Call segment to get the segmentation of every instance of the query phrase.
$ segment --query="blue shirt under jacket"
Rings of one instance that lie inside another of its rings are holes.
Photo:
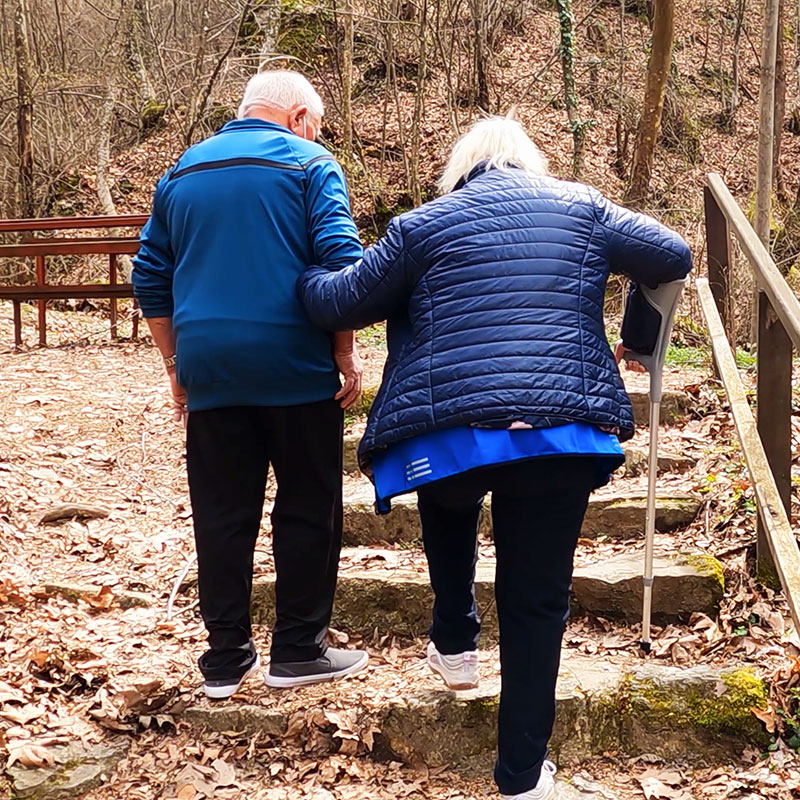
[[[565,456],[589,456],[595,458],[597,470],[596,489],[608,482],[610,474],[624,462],[624,455],[616,436],[602,431],[594,425],[578,422],[547,428],[507,430],[462,426],[434,431],[404,440],[374,454],[372,465],[376,494],[376,511],[388,514],[391,498],[413,491],[424,485],[474,469],[533,458]]]
[[[217,134],[188,149],[157,185],[150,220],[142,231],[140,251],[134,260],[133,282],[136,296],[145,317],[172,317],[177,343],[177,376],[188,397],[189,411],[241,405],[285,406],[315,402],[333,397],[340,385],[332,354],[332,335],[311,324],[297,296],[296,281],[309,264],[321,264],[334,271],[360,260],[363,250],[351,216],[344,174],[332,155],[321,146],[297,136],[275,123],[245,118],[225,125]]]

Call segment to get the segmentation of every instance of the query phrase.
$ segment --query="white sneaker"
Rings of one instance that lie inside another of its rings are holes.
[[[554,776],[556,772],[556,767],[554,763],[550,761],[544,761],[540,777],[536,787],[523,793],[514,795],[501,795],[502,800],[556,800]]]
[[[449,688],[456,691],[476,688],[479,683],[478,667],[479,663],[479,656],[478,651],[468,651],[453,655],[443,655],[438,651],[433,642],[429,642],[427,654],[427,660],[430,668],[441,676]]]

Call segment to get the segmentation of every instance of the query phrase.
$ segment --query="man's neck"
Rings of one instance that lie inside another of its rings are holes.
[[[244,118],[247,119],[256,119],[273,123],[288,129],[287,123],[286,114],[278,111],[274,111],[264,108],[250,110]]]

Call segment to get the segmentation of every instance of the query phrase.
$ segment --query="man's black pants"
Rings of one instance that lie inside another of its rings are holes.
[[[431,639],[445,656],[477,649],[480,626],[474,595],[477,532],[484,496],[492,491],[491,509],[497,561],[495,589],[499,625],[502,689],[499,714],[498,749],[495,779],[502,794],[522,794],[537,785],[555,719],[555,688],[559,668],[561,641],[568,616],[574,552],[596,473],[592,458],[560,457],[507,464],[446,479],[419,490],[418,499],[424,541],[435,598]]]
[[[278,485],[272,516],[273,546],[276,575],[276,621],[271,644],[271,660],[277,662],[313,660],[321,655],[332,610],[342,538],[342,439],[343,413],[336,399],[311,404],[285,407],[232,407],[189,413],[187,435],[187,464],[198,561],[200,610],[209,635],[210,652],[204,657],[202,666],[207,678],[224,677],[226,664],[242,660],[236,650],[251,639],[250,605],[254,550],[262,516],[268,472],[271,463]]]

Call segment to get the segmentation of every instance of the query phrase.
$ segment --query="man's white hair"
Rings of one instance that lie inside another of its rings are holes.
[[[263,107],[280,110],[287,110],[296,105],[306,105],[317,118],[322,119],[324,112],[323,101],[308,79],[298,72],[287,70],[267,70],[256,74],[249,81],[245,89],[244,96],[238,110],[238,118],[244,118],[252,108]]]
[[[440,190],[445,194],[449,192],[479,164],[486,162],[488,168],[505,169],[516,168],[531,176],[543,176],[549,174],[546,158],[526,134],[519,122],[503,117],[493,117],[476,123],[456,143],[444,172],[438,183]]]

